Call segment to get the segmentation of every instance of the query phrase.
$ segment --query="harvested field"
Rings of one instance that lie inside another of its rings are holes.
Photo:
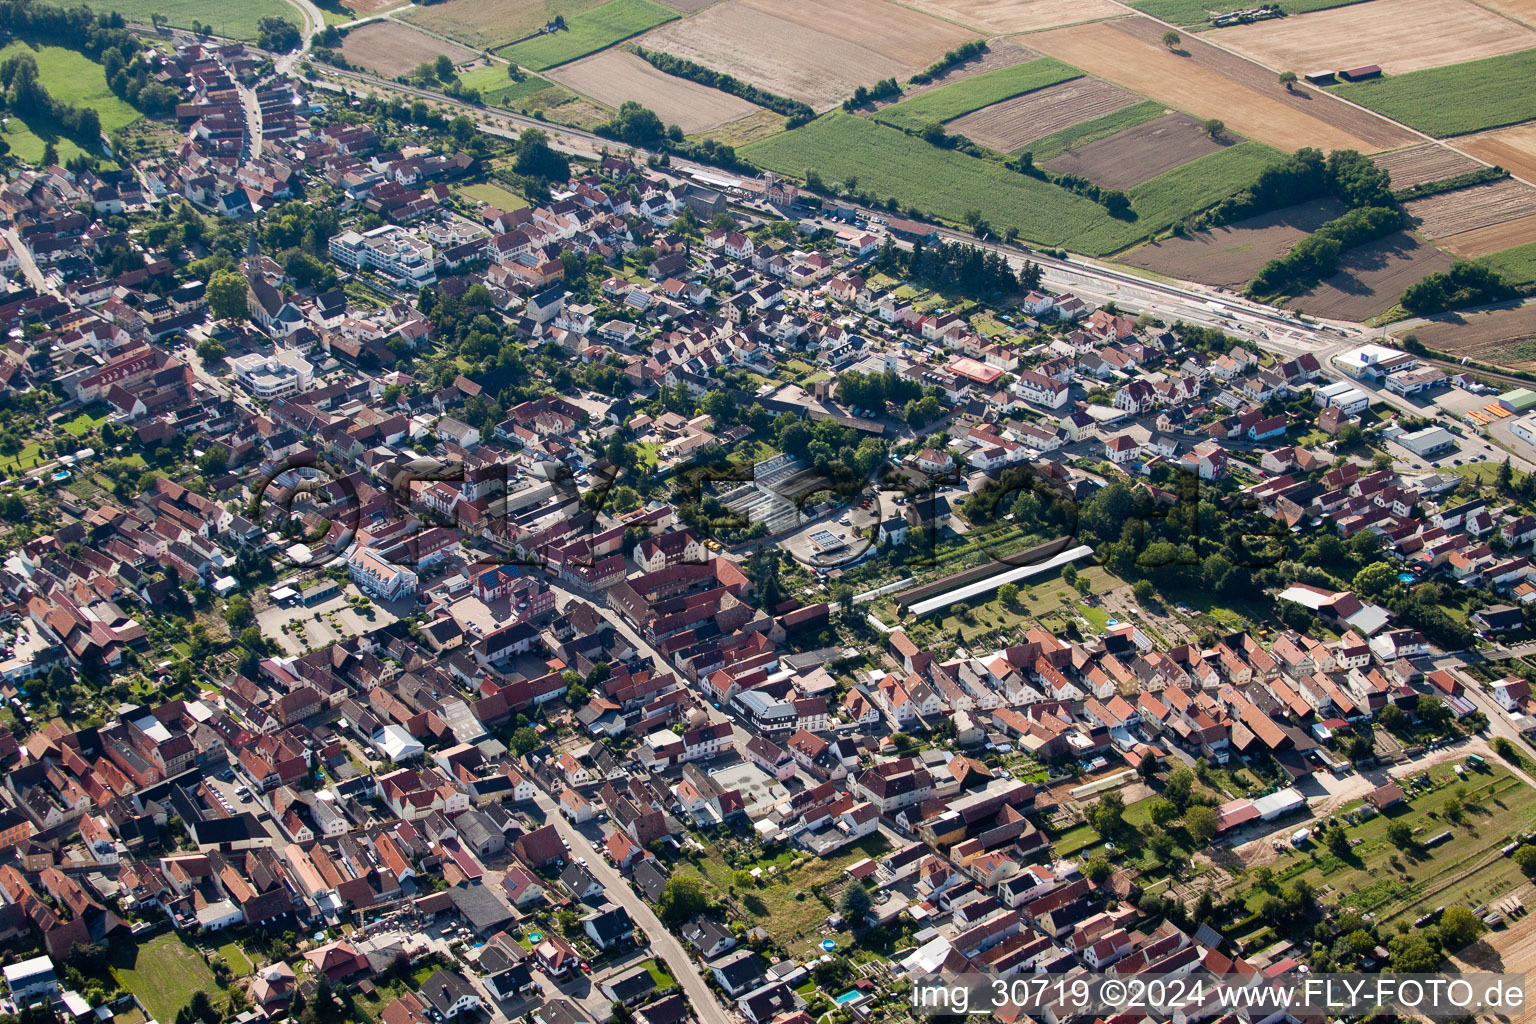
[[[1232,140],[1219,141],[1211,139],[1198,121],[1186,114],[1172,113],[1165,116],[1073,150],[1043,165],[1049,170],[1080,175],[1103,187],[1118,189],[1127,189],[1207,154],[1234,144]]]
[[[1183,27],[1207,28],[1212,13],[1226,13],[1255,6],[1240,0],[1129,0],[1129,5],[1155,18]],[[1287,14],[1293,15],[1340,6],[1351,3],[1367,2],[1367,0],[1286,0],[1283,6]]]
[[[1536,306],[1521,306],[1485,312],[1449,314],[1432,322],[1415,327],[1412,331],[1426,347],[1454,359],[1465,357],[1492,365],[1510,365],[1511,348],[1527,342],[1536,336]],[[1523,361],[1529,364],[1532,356],[1525,354]]]
[[[1362,321],[1385,311],[1398,301],[1405,289],[1429,274],[1449,269],[1455,260],[1436,248],[1420,243],[1407,232],[1398,232],[1385,238],[1351,250],[1344,255],[1339,272],[1285,304],[1290,307],[1318,317]]]
[[[661,3],[685,15],[694,14],[718,0],[657,0]]]
[[[362,25],[349,32],[342,43],[342,52],[348,61],[390,78],[410,72],[424,61],[430,61],[440,54],[446,54],[457,64],[477,58],[476,51],[435,38],[404,24],[381,20]]]
[[[727,0],[692,17],[660,28],[644,37],[644,47],[665,51],[721,71],[775,93],[799,99],[822,111],[838,104],[858,87],[892,76],[903,79],[931,64],[948,50],[975,37],[975,33],[885,0],[808,0],[790,5],[768,0]]]
[[[1536,182],[1536,124],[1529,124],[1465,137],[1458,140],[1457,145],[1474,156],[1505,168],[1515,175],[1529,182]]]
[[[1480,0],[1483,6],[1493,9],[1512,19],[1536,29],[1536,0]]]
[[[1276,85],[1274,72],[1186,35],[1180,53],[1169,52],[1160,42],[1163,25],[1135,15],[1123,19],[1037,33],[1029,37],[1029,45],[1101,77],[1200,117],[1222,119],[1232,131],[1290,151],[1306,146],[1372,152],[1406,145],[1417,138],[1372,114],[1336,102],[1316,90],[1300,88],[1290,95]]]
[[[604,0],[517,0],[511,3],[482,0],[443,0],[437,3],[413,6],[398,16],[404,20],[478,48],[487,49],[520,39],[540,30],[557,16],[568,18],[599,5]]]
[[[1467,0],[1376,0],[1284,19],[1214,30],[1206,37],[1275,69],[1348,68],[1363,64],[1379,64],[1389,76],[1512,52],[1536,46],[1536,33]]]
[[[1429,238],[1436,238],[1492,226],[1536,214],[1536,188],[1505,179],[1403,203],[1406,212],[1417,221],[1417,229]]]
[[[1049,160],[1075,147],[1085,145],[1158,118],[1171,111],[1162,104],[1154,101],[1145,100],[1105,115],[1079,122],[1031,142],[1025,149],[1038,161]]]
[[[1124,10],[1110,0],[908,0],[909,5],[987,33],[1011,34],[1064,26],[1116,16]]]
[[[342,5],[359,16],[377,13],[400,5],[398,0],[341,0]]]
[[[611,49],[548,72],[547,77],[615,109],[627,100],[635,100],[654,111],[666,124],[678,124],[686,134],[696,132],[749,116],[759,109],[753,104],[732,95],[662,72],[634,54],[618,49]]]
[[[1140,98],[1134,94],[1096,78],[1082,77],[987,106],[948,123],[948,131],[966,136],[979,144],[1001,152],[1012,152],[1033,141],[1084,121],[1100,117],[1140,102]]]
[[[1285,253],[1301,238],[1345,210],[1337,200],[1328,197],[1183,238],[1173,238],[1139,247],[1120,257],[1120,261],[1173,277],[1241,291],[1267,262]]]
[[[770,137],[783,131],[787,122],[786,116],[759,107],[753,114],[739,120],[715,126],[700,135],[737,148]]]
[[[1476,169],[1480,166],[1476,161],[1443,146],[1426,144],[1379,155],[1374,158],[1374,164],[1389,172],[1393,189],[1401,189],[1424,183],[1451,178]]]
[[[1458,256],[1473,259],[1536,242],[1536,215],[1530,215],[1487,226],[1454,233],[1438,238],[1436,243]]]

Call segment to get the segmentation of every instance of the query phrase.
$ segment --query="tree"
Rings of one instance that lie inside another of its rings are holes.
[[[1150,783],[1155,776],[1157,760],[1155,754],[1149,750],[1142,758],[1137,766],[1138,773],[1143,782]]]
[[[433,68],[436,78],[445,83],[455,78],[455,67],[452,58],[444,52],[438,55],[434,63]]]
[[[1414,840],[1412,827],[1404,821],[1396,820],[1387,824],[1386,835],[1390,843],[1396,848],[1405,852],[1411,849],[1416,845]]]
[[[1223,121],[1214,117],[1205,121],[1203,125],[1203,129],[1208,136],[1213,139],[1217,139],[1224,135],[1226,131],[1226,127]]]
[[[1166,831],[1156,830],[1147,837],[1147,848],[1161,864],[1168,864],[1176,848],[1176,844],[1173,838]]]
[[[225,620],[232,630],[244,630],[254,619],[254,614],[250,600],[242,595],[234,595],[227,604],[224,613]]]
[[[1279,78],[1279,82],[1288,92],[1292,91],[1294,86],[1298,79],[1294,71],[1287,70],[1280,73]]]
[[[1529,877],[1536,877],[1536,847],[1528,844],[1523,844],[1514,852],[1513,859],[1519,868]]]
[[[1181,810],[1187,807],[1192,795],[1195,778],[1193,771],[1186,766],[1181,766],[1170,773],[1164,787],[1163,795],[1177,807]]]
[[[1113,869],[1104,853],[1095,853],[1088,860],[1084,869],[1086,875],[1090,881],[1097,885],[1102,883],[1109,878],[1113,871]]]
[[[1094,811],[1094,828],[1100,835],[1107,838],[1116,835],[1123,828],[1124,800],[1118,792],[1110,792],[1101,798]]]
[[[673,873],[667,882],[659,904],[660,916],[665,923],[676,927],[707,909],[708,902],[701,879],[691,874]]]
[[[1346,858],[1350,855],[1351,849],[1350,843],[1346,833],[1342,828],[1334,828],[1329,831],[1327,839],[1327,845],[1330,852],[1336,857],[1342,859]]]
[[[862,929],[870,910],[871,904],[870,894],[862,881],[855,879],[845,889],[839,904],[839,911],[851,929],[858,931]]]
[[[277,53],[286,53],[298,47],[303,38],[298,26],[285,17],[270,16],[261,18],[257,23],[258,33],[258,44],[261,48]]]
[[[1017,604],[1019,597],[1019,588],[1017,584],[1011,583],[1006,583],[998,588],[998,596],[1000,601],[1006,606],[1012,607]]]
[[[1159,827],[1166,826],[1178,818],[1179,814],[1178,810],[1172,802],[1162,797],[1155,797],[1149,805],[1149,811],[1152,822]]]
[[[245,317],[248,309],[247,300],[247,282],[238,271],[226,269],[215,272],[210,279],[205,290],[205,297],[209,308],[217,318],[225,320],[238,320]]]
[[[1150,580],[1142,579],[1136,581],[1133,586],[1133,594],[1137,601],[1143,604],[1149,603],[1155,597],[1155,588]]]
[[[1182,39],[1179,33],[1170,29],[1164,33],[1161,40],[1166,49],[1173,50],[1181,45]]]
[[[1461,949],[1481,936],[1485,930],[1483,922],[1466,907],[1461,905],[1454,905],[1447,908],[1441,917],[1439,924],[1440,937],[1443,948],[1448,951],[1455,951]]]
[[[538,735],[533,728],[525,726],[516,730],[510,738],[510,745],[513,750],[520,755],[526,755],[538,747],[539,743]]]
[[[1393,937],[1388,943],[1392,969],[1399,973],[1433,973],[1441,961],[1441,955],[1421,933],[1411,932]]]
[[[1373,599],[1385,596],[1398,587],[1397,571],[1389,562],[1379,561],[1366,566],[1356,573],[1352,581],[1352,589],[1360,596]]]
[[[1195,805],[1186,810],[1184,816],[1184,826],[1189,835],[1202,846],[1208,844],[1215,836],[1218,830],[1218,815],[1214,808],[1204,805]]]

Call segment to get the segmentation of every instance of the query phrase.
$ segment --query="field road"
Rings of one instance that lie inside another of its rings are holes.
[[[606,897],[623,907],[649,940],[652,951],[664,961],[681,986],[701,1024],[733,1024],[702,976],[696,964],[682,945],[660,921],[650,907],[573,825],[559,811],[553,799],[541,789],[534,800],[569,845],[573,857],[585,857],[587,868],[605,888]]]

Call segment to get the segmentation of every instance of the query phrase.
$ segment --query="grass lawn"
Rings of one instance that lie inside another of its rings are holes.
[[[1511,836],[1536,826],[1536,802],[1525,786],[1496,763],[1490,762],[1487,772],[1470,772],[1464,782],[1456,780],[1449,763],[1429,771],[1438,788],[1413,795],[1404,804],[1361,824],[1347,827],[1348,838],[1362,840],[1343,861],[1321,846],[1293,856],[1291,866],[1277,869],[1277,883],[1301,876],[1318,886],[1330,888],[1332,900],[1374,913],[1382,923],[1422,908],[1459,903],[1479,904],[1503,894],[1525,879],[1514,862],[1498,853]],[[1385,836],[1388,823],[1400,820],[1419,830],[1416,837],[1420,843],[1448,830],[1452,838],[1429,848],[1407,853],[1395,849]],[[1468,809],[1461,825],[1452,824],[1441,811],[1448,796],[1463,789]],[[1263,894],[1253,894],[1247,901],[1255,909]]]
[[[119,984],[136,995],[155,1020],[164,1021],[172,1020],[178,1010],[187,1004],[196,991],[202,990],[217,998],[219,992],[212,973],[195,949],[184,944],[175,933],[157,935],[145,943],[117,942],[111,946],[110,970]]]
[[[229,966],[235,977],[243,977],[251,973],[254,967],[250,959],[236,942],[230,942],[218,947],[218,952]]]
[[[803,180],[808,170],[816,170],[826,182],[840,182],[856,176],[861,190],[898,199],[902,204],[951,223],[961,223],[967,210],[984,209],[995,233],[1012,225],[1029,242],[1097,255],[1114,253],[1250,185],[1264,167],[1278,160],[1278,152],[1253,141],[1242,142],[1201,158],[1129,190],[1137,220],[1115,220],[1099,205],[1046,182],[1008,170],[1000,162],[933,147],[894,128],[836,110],[800,128],[743,148],[740,155],[782,175]]]
[[[1222,13],[1243,9],[1251,9],[1252,5],[1240,2],[1214,3],[1209,0],[1129,0],[1131,6],[1155,18],[1185,27],[1208,27],[1208,21],[1211,11]],[[1283,6],[1287,14],[1299,14],[1357,3],[1364,0],[1286,0]]]
[[[567,19],[567,30],[545,35],[516,44],[506,50],[503,55],[520,66],[543,70],[578,59],[679,17],[675,11],[651,0],[610,0],[599,7],[573,15]]]
[[[874,115],[877,120],[912,130],[919,130],[930,123],[947,121],[1009,98],[1082,76],[1081,71],[1053,58],[1043,57],[1024,63],[967,77],[951,84],[919,94],[882,109]]]
[[[522,81],[514,81],[507,76],[507,64],[496,62],[464,73],[459,77],[462,87],[479,89],[482,102],[488,106],[513,106],[531,109],[557,106],[576,96],[570,90],[537,75],[525,72]]]
[[[139,112],[112,93],[107,84],[104,68],[77,51],[50,45],[39,46],[17,40],[0,50],[0,62],[24,51],[33,53],[43,85],[55,99],[74,106],[94,108],[98,113],[103,131],[109,135],[142,117]],[[5,138],[18,158],[31,163],[40,162],[48,139],[54,141],[62,163],[83,152],[75,140],[64,137],[55,124],[35,117],[25,123],[19,116],[11,115],[4,130]],[[101,158],[98,148],[89,155]]]
[[[487,182],[461,186],[456,190],[463,195],[480,203],[489,205],[505,211],[511,211],[524,208],[529,205],[526,199],[496,183]]]
[[[109,418],[109,414],[105,406],[94,406],[90,409],[84,410],[69,421],[61,424],[62,429],[73,436],[79,437],[98,427]]]
[[[1529,287],[1536,284],[1536,242],[1519,246],[1477,258],[1475,262],[1483,264],[1496,270],[1510,283],[1519,287]]]
[[[14,457],[7,459],[0,456],[0,469],[9,472],[19,472],[33,468],[34,461],[40,457],[41,449],[35,441],[28,441],[21,451]]]
[[[1168,108],[1161,103],[1146,101],[1103,116],[1078,123],[1028,144],[1020,149],[1032,153],[1037,161],[1049,160],[1066,152],[1073,147],[1085,145],[1164,115]]]
[[[823,921],[832,912],[811,891],[828,883],[841,882],[843,869],[864,857],[878,857],[889,850],[889,846],[877,833],[819,860],[801,851],[786,851],[773,859],[746,866],[745,870],[762,866],[765,875],[758,885],[747,889],[737,888],[737,898],[752,917],[752,924],[763,926],[793,954],[809,951],[830,934]],[[679,861],[675,870],[696,873],[722,894],[728,893],[734,883],[733,870],[716,847],[710,846],[707,854],[696,861]]]
[[[237,39],[254,40],[258,37],[257,22],[265,16],[283,16],[299,26],[304,23],[299,11],[285,0],[81,0],[86,6],[99,13],[119,12],[128,21],[149,25],[151,14],[157,12],[165,15],[170,25],[179,28],[190,28],[192,21],[197,20],[212,27],[215,34]]]
[[[663,992],[676,986],[676,982],[668,972],[666,966],[654,958],[650,958],[641,964],[651,976],[659,992]]]
[[[1536,74],[1536,49],[1355,83],[1345,83],[1332,87],[1333,92],[1434,136],[1446,137],[1514,124],[1536,117],[1536,90],[1529,87]]]

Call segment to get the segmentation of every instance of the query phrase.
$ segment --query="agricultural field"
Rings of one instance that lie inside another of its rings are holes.
[[[932,63],[947,51],[976,37],[973,32],[885,0],[807,0],[790,6],[770,0],[727,0],[685,20],[674,22],[646,35],[644,47],[665,51],[712,68],[775,93],[798,99],[821,111],[838,105],[860,85],[867,86],[885,77],[906,78]]]
[[[1314,201],[1181,238],[1171,238],[1139,247],[1119,257],[1119,261],[1178,279],[1241,290],[1267,262],[1285,253],[1301,238],[1344,211],[1343,205],[1330,198]]]
[[[1428,348],[1454,359],[1469,357],[1475,361],[1499,365],[1513,365],[1511,346],[1523,343],[1536,336],[1536,306],[1524,306],[1485,312],[1452,314],[1413,328],[1412,333]]]
[[[1445,146],[1428,143],[1422,145],[1377,155],[1372,161],[1390,174],[1393,189],[1402,189],[1425,183],[1447,179],[1475,170],[1481,165],[1476,161]]]
[[[1017,96],[1046,88],[1081,76],[1081,72],[1052,58],[1045,57],[1009,67],[970,76],[943,87],[925,92],[882,109],[876,115],[877,120],[911,130],[918,130],[931,123],[948,121]]]
[[[1073,150],[1042,165],[1052,171],[1079,175],[1103,187],[1118,189],[1128,189],[1201,157],[1235,144],[1231,139],[1216,140],[1209,137],[1200,122],[1183,113],[1173,113]]]
[[[135,995],[155,1020],[169,1020],[188,1003],[195,992],[200,990],[211,993],[218,991],[213,974],[197,950],[185,943],[179,933],[172,932],[159,935],[140,944],[129,942],[113,942],[109,954],[110,971],[120,985]]]
[[[1435,137],[1462,135],[1515,124],[1536,118],[1536,91],[1529,87],[1536,74],[1536,51],[1526,51],[1378,79],[1332,86],[1330,91]]]
[[[1512,284],[1526,289],[1536,285],[1536,242],[1521,245],[1481,257],[1476,261],[1494,269]],[[1536,324],[1529,333],[1536,336]],[[1529,307],[1535,311],[1536,307]]]
[[[548,72],[548,78],[615,109],[627,100],[638,101],[655,112],[666,124],[678,124],[685,133],[694,133],[748,117],[761,110],[757,106],[733,95],[664,73],[636,55],[620,49],[611,49]]]
[[[1140,99],[1136,95],[1099,79],[1084,76],[982,108],[949,123],[947,129],[1001,153],[1018,151],[1036,139],[1084,122],[1096,120],[1137,104]]]
[[[1375,0],[1301,16],[1213,30],[1205,38],[1244,54],[1269,67],[1303,72],[1315,68],[1348,68],[1363,64],[1379,64],[1388,76],[1509,53],[1536,46],[1536,32],[1467,0]]]
[[[502,55],[523,67],[543,70],[567,63],[604,49],[678,17],[676,11],[650,0],[611,0],[601,6],[572,16],[567,21],[567,29],[520,42],[502,51]]]
[[[1536,0],[1480,0],[1483,6],[1497,11],[1512,19],[1536,29]]]
[[[1465,137],[1457,140],[1457,146],[1478,158],[1503,167],[1527,181],[1536,181],[1536,124],[1523,125]]]
[[[986,33],[1009,34],[1035,31],[1117,16],[1123,13],[1123,8],[1108,0],[909,0],[909,5]]]
[[[1417,229],[1427,237],[1436,239],[1464,232],[1469,232],[1536,215],[1536,189],[1510,179],[1503,179],[1403,203],[1404,209],[1417,223]]]
[[[296,7],[285,0],[81,0],[83,4],[98,13],[118,12],[129,22],[150,25],[153,12],[165,15],[170,26],[189,29],[194,20],[210,26],[217,35],[244,40],[255,40],[258,35],[257,24],[262,17],[285,16],[299,26],[305,22]]]
[[[600,4],[605,0],[520,0],[514,3],[498,3],[485,0],[443,0],[429,5],[413,5],[398,16],[429,31],[453,38],[478,49],[489,49],[519,40],[541,30],[558,15],[569,19]]]
[[[1143,101],[1101,116],[1092,117],[1041,137],[1020,148],[1029,150],[1037,160],[1048,160],[1080,145],[1085,145],[1155,119],[1169,112],[1168,108],[1153,101]],[[1096,79],[1086,79],[1082,81],[1099,81]]]
[[[783,131],[788,120],[785,116],[769,110],[759,108],[753,114],[738,120],[716,126],[701,134],[699,138],[707,137],[719,143],[738,148],[770,137]]]
[[[1307,89],[1290,95],[1277,84],[1274,72],[1193,38],[1184,38],[1180,54],[1161,46],[1162,26],[1145,18],[1133,17],[1037,33],[1029,37],[1029,46],[1117,84],[1202,118],[1220,118],[1235,133],[1290,151],[1309,145],[1325,149],[1353,149],[1369,152],[1406,145],[1415,137],[1367,113],[1341,104],[1323,104]]]
[[[1536,241],[1536,215],[1529,215],[1480,228],[1454,233],[1436,239],[1436,244],[1462,258],[1472,259],[1497,253]]]
[[[1040,180],[1008,170],[1000,163],[922,144],[899,131],[855,115],[835,111],[805,126],[744,148],[743,155],[770,170],[800,180],[812,168],[827,182],[843,181],[851,175],[875,195],[890,196],[950,222],[959,222],[967,209],[984,209],[995,231],[1014,226],[1026,240],[1049,246],[1070,246],[1076,251],[1099,255],[1115,252],[1251,184],[1261,169],[1279,158],[1274,150],[1251,141],[1228,147],[1129,190],[1136,220],[1111,219],[1100,206]]]
[[[113,93],[107,85],[104,67],[77,51],[50,45],[39,46],[16,40],[0,50],[0,62],[25,50],[33,54],[42,83],[55,99],[74,106],[94,108],[98,113],[103,132],[109,134],[139,119],[140,113]],[[35,130],[46,126],[30,125]]]
[[[440,54],[447,54],[457,65],[477,58],[476,52],[465,47],[436,38],[402,23],[382,20],[361,25],[347,33],[341,47],[343,54],[349,62],[390,78],[408,74],[424,61],[430,61]]]
[[[1256,6],[1243,0],[1156,0],[1129,0],[1129,5],[1152,17],[1184,27],[1196,28],[1207,27],[1211,12],[1224,13]],[[1365,0],[1286,0],[1282,8],[1289,14],[1293,15],[1358,3]]]
[[[1405,289],[1429,274],[1449,269],[1455,260],[1441,250],[1422,243],[1406,232],[1399,232],[1344,253],[1338,272],[1284,304],[1307,314],[1325,318],[1362,321],[1385,311],[1398,301]]]

